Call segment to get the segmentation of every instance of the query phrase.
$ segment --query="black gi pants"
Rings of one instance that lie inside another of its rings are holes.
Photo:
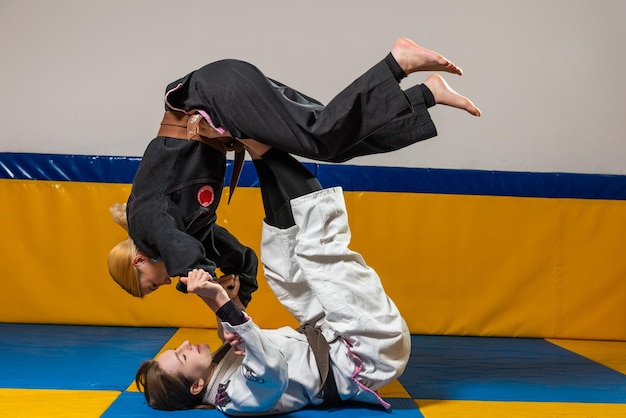
[[[403,92],[387,64],[381,61],[353,82],[326,105],[266,76],[256,67],[246,62],[229,59],[209,64],[170,84],[166,92],[166,108],[183,111],[202,110],[208,113],[216,127],[224,127],[236,138],[250,138],[299,156],[321,161],[342,162],[358,156],[393,151],[422,140],[436,136],[436,130],[418,85]]]

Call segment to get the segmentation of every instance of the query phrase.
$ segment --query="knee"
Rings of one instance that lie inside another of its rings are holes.
[[[220,69],[229,70],[242,70],[246,71],[252,68],[256,68],[255,66],[248,62],[236,59],[223,59],[210,64],[213,66]]]
[[[255,66],[247,62],[235,59],[225,59],[214,62],[198,70],[199,75],[203,78],[208,78],[217,84],[218,81],[221,84],[259,76],[260,72]]]

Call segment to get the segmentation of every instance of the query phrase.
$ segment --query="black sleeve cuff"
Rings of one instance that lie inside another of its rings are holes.
[[[243,312],[237,306],[232,300],[230,300],[217,310],[216,314],[222,322],[226,322],[234,326],[239,325],[245,323],[247,319]]]

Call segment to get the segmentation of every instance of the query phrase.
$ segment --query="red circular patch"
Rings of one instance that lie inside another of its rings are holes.
[[[201,206],[206,207],[210,206],[213,203],[214,199],[214,193],[213,189],[210,185],[206,185],[202,187],[201,187],[197,194],[197,199]]]

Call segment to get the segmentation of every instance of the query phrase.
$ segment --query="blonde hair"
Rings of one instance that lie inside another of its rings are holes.
[[[119,285],[126,291],[133,296],[138,297],[142,297],[139,281],[139,272],[133,264],[133,259],[136,255],[138,250],[129,235],[128,237],[113,247],[109,253],[108,258],[108,269],[111,276],[115,281]],[[126,213],[126,204],[116,203],[109,209],[115,222],[128,232],[128,227]]]

